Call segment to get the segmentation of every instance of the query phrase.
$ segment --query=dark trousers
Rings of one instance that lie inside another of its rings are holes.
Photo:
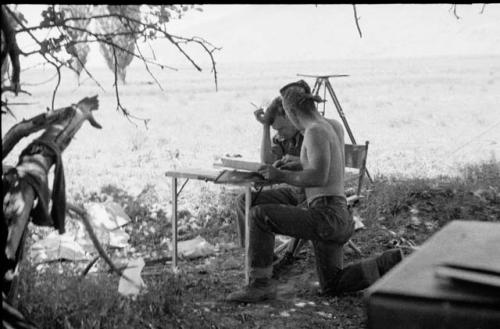
[[[356,291],[366,288],[380,277],[375,258],[365,260],[343,268],[343,245],[347,242],[354,232],[354,224],[344,197],[337,197],[332,196],[315,199],[305,208],[287,204],[266,203],[253,205],[250,210],[250,229],[249,236],[250,242],[249,255],[250,269],[249,277],[254,278],[271,277],[275,233],[313,241],[317,272],[321,289],[326,293],[335,295],[343,292]]]
[[[251,207],[254,206],[268,204],[278,204],[296,206],[302,204],[305,200],[305,195],[302,189],[288,187],[282,187],[280,188],[268,189],[257,192],[252,192],[251,195],[252,200]],[[240,246],[244,248],[245,238],[245,194],[243,193],[236,198],[237,223],[240,240]]]

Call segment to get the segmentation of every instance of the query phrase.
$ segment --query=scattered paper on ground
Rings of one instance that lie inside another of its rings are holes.
[[[61,235],[56,231],[51,232],[47,237],[35,243],[31,248],[31,255],[34,263],[41,263],[61,259],[73,261],[90,260],[89,253],[94,252],[95,248],[84,227],[83,223],[78,222],[79,229],[75,232],[67,232]],[[130,218],[126,215],[121,206],[113,202],[108,202],[104,203],[90,203],[85,206],[85,210],[88,212],[91,224],[98,240],[104,246],[108,246],[118,248],[123,248],[127,247],[130,236],[124,231],[120,227],[130,222]]]
[[[355,231],[366,228],[365,227],[365,225],[363,223],[363,218],[359,216],[359,215],[356,209],[354,209],[353,212],[353,219],[355,223]]]
[[[53,231],[45,238],[32,245],[31,249],[31,253],[34,263],[40,263],[55,260],[62,259],[74,261],[87,260],[88,258],[83,248],[75,241],[76,237],[67,233],[60,235],[57,231]]]
[[[216,248],[208,242],[202,237],[199,234],[196,238],[179,242],[177,248],[179,257],[184,258],[193,258],[204,257],[215,254]],[[172,250],[173,246],[169,242],[169,249]]]
[[[113,230],[118,228],[130,222],[131,220],[127,214],[123,210],[120,205],[114,202],[110,202],[100,203],[90,202],[85,205],[85,209],[88,213],[92,220],[93,225],[97,227],[101,226],[109,230]]]
[[[119,293],[126,296],[134,297],[138,295],[141,289],[147,287],[143,280],[140,274],[145,264],[143,258],[138,258],[136,259],[132,259],[128,262],[127,267],[123,272],[123,275],[127,277],[133,281],[131,282],[123,277],[120,278],[118,290]]]
[[[117,203],[112,202],[98,203],[92,202],[85,205],[85,210],[89,213],[90,222],[98,239],[102,245],[118,248],[124,248],[129,246],[128,241],[130,237],[127,233],[120,228],[131,221],[129,217]],[[79,241],[87,251],[93,251],[93,245],[86,233],[85,233],[83,238]]]

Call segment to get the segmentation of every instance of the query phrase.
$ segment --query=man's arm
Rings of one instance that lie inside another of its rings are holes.
[[[263,130],[261,143],[260,154],[261,161],[262,163],[271,164],[276,161],[279,157],[279,155],[276,155],[273,151],[271,140],[270,129],[270,125],[265,123],[264,125],[263,123]]]
[[[267,179],[274,182],[281,183],[281,182],[300,187],[317,187],[327,185],[330,165],[331,152],[330,147],[330,143],[323,142],[328,139],[321,127],[313,127],[307,131],[304,140],[303,151],[307,152],[307,162],[302,164],[304,170],[298,171],[280,170],[270,166],[263,166],[259,172]]]

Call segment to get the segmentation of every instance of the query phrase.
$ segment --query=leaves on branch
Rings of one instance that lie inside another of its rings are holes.
[[[88,39],[88,35],[83,32],[89,25],[91,21],[87,19],[82,20],[75,20],[68,22],[69,26],[77,27],[78,29],[74,29],[66,28],[62,30],[65,32],[70,40],[66,45],[66,52],[72,56],[71,62],[69,64],[76,72],[79,77],[87,61],[87,57],[90,50],[89,46],[86,42]],[[76,6],[72,5],[61,5],[60,9],[66,18],[89,17],[94,7],[90,5],[80,5]]]
[[[198,70],[203,70],[183,47],[188,44],[199,45],[210,58],[215,84],[217,89],[217,75],[214,52],[221,49],[203,39],[195,37],[188,38],[170,34],[167,30],[166,24],[174,19],[181,19],[190,10],[203,11],[196,5],[48,5],[41,15],[41,21],[29,27],[22,14],[13,5],[2,5],[2,22],[8,22],[2,26],[2,32],[10,29],[11,33],[3,33],[11,38],[2,38],[2,94],[7,80],[11,81],[12,88],[19,90],[19,75],[20,69],[19,56],[41,55],[45,62],[53,66],[58,75],[58,84],[54,89],[52,103],[54,103],[61,76],[60,75],[61,68],[65,67],[75,72],[79,76],[84,70],[98,86],[103,88],[86,67],[87,59],[91,43],[98,43],[109,67],[121,82],[125,81],[127,67],[135,57],[142,61],[155,82],[161,87],[148,65],[155,65],[162,68],[176,69],[157,62],[153,51],[153,59],[146,57],[139,48],[138,39],[146,42],[157,39],[164,39],[172,45]],[[37,45],[37,49],[24,52],[19,49],[15,36],[20,34],[26,36]],[[34,31],[46,31],[49,36],[44,39],[38,39]],[[124,114],[123,108],[117,97],[117,101]],[[11,66],[7,65],[10,57]]]

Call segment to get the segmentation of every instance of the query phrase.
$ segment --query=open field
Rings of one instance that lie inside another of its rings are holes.
[[[371,174],[394,174],[412,177],[433,177],[443,174],[456,174],[460,165],[498,157],[500,153],[500,128],[491,127],[500,121],[500,57],[485,57],[481,58],[396,59],[392,60],[251,64],[218,67],[219,91],[215,93],[215,87],[210,71],[199,73],[191,69],[157,72],[164,92],[157,87],[142,67],[133,66],[127,75],[128,84],[121,87],[121,103],[135,115],[151,119],[147,131],[141,122],[137,121],[135,126],[117,112],[111,74],[108,70],[95,73],[106,92],[87,79],[79,88],[71,72],[66,72],[56,100],[56,107],[65,106],[85,96],[99,94],[100,108],[95,117],[105,127],[100,131],[85,125],[63,155],[69,192],[81,190],[98,190],[101,185],[114,184],[130,191],[139,191],[148,183],[154,184],[161,192],[168,192],[168,184],[163,175],[167,169],[177,166],[210,167],[216,156],[227,153],[237,153],[257,158],[260,140],[260,127],[252,115],[253,107],[250,103],[266,105],[284,84],[298,79],[295,73],[349,74],[350,77],[336,79],[332,82],[357,142],[370,141],[368,165]],[[55,79],[46,84],[38,86],[26,86],[35,97],[20,97],[19,101],[34,101],[39,103],[22,109],[17,112],[20,117],[30,117],[49,106]],[[33,84],[46,80],[53,72],[27,71],[22,80]],[[330,101],[327,105],[327,117],[339,118]],[[15,121],[9,117],[2,117],[2,131]],[[314,80],[305,78],[312,85]],[[15,150],[10,159],[14,159]]]
[[[170,212],[170,182],[164,175],[164,171],[177,167],[209,167],[218,155],[238,153],[250,157],[258,157],[261,126],[253,119],[251,103],[266,105],[277,93],[280,87],[298,78],[295,73],[350,74],[332,82],[357,141],[370,140],[368,168],[376,180],[360,213],[369,229],[355,235],[355,240],[367,257],[384,250],[391,241],[413,240],[418,245],[448,221],[456,218],[497,221],[500,216],[498,193],[500,189],[500,57],[444,58],[253,64],[237,66],[218,66],[220,91],[216,92],[210,72],[197,73],[190,69],[157,73],[164,90],[159,89],[141,67],[133,67],[128,74],[128,84],[121,87],[121,103],[137,117],[152,118],[146,130],[139,120],[133,124],[117,112],[110,71],[96,73],[106,92],[87,79],[81,87],[68,72],[56,98],[56,107],[65,106],[87,96],[99,94],[100,108],[95,117],[104,127],[98,131],[86,124],[63,154],[68,199],[80,202],[100,194],[119,195],[134,224],[126,229],[131,233],[131,244],[146,255],[159,248],[156,242],[171,232],[166,220]],[[38,323],[53,328],[278,328],[365,328],[362,294],[353,294],[337,298],[318,297],[308,285],[315,280],[312,252],[308,250],[292,272],[293,280],[280,282],[283,294],[277,301],[268,304],[235,306],[222,302],[223,297],[239,285],[243,277],[242,250],[223,251],[216,257],[183,263],[183,274],[175,277],[166,268],[161,275],[148,275],[145,279],[149,289],[134,302],[117,295],[117,278],[109,274],[94,274],[81,281],[71,271],[71,265],[56,264],[43,274],[25,262],[20,288],[20,310]],[[237,190],[192,181],[186,187],[178,207],[187,212],[181,221],[195,219],[205,230],[203,236],[213,243],[235,241],[231,203]],[[19,98],[15,101],[39,103],[16,111],[18,119],[31,117],[49,106],[55,80],[51,80],[47,85],[24,86],[35,96]],[[27,71],[21,80],[34,84],[50,78],[51,72]],[[18,154],[29,141],[23,141],[10,154],[5,163],[14,163]],[[409,209],[418,209],[422,222],[418,225],[411,224]],[[16,120],[5,115],[2,119],[2,130],[8,129]],[[327,102],[327,117],[338,118],[333,105]],[[156,234],[145,234],[144,228],[157,227]],[[488,197],[478,196],[472,193],[482,188]],[[187,228],[184,236],[197,234]],[[297,307],[295,303],[306,303],[305,307]],[[356,257],[347,254],[347,262]]]

